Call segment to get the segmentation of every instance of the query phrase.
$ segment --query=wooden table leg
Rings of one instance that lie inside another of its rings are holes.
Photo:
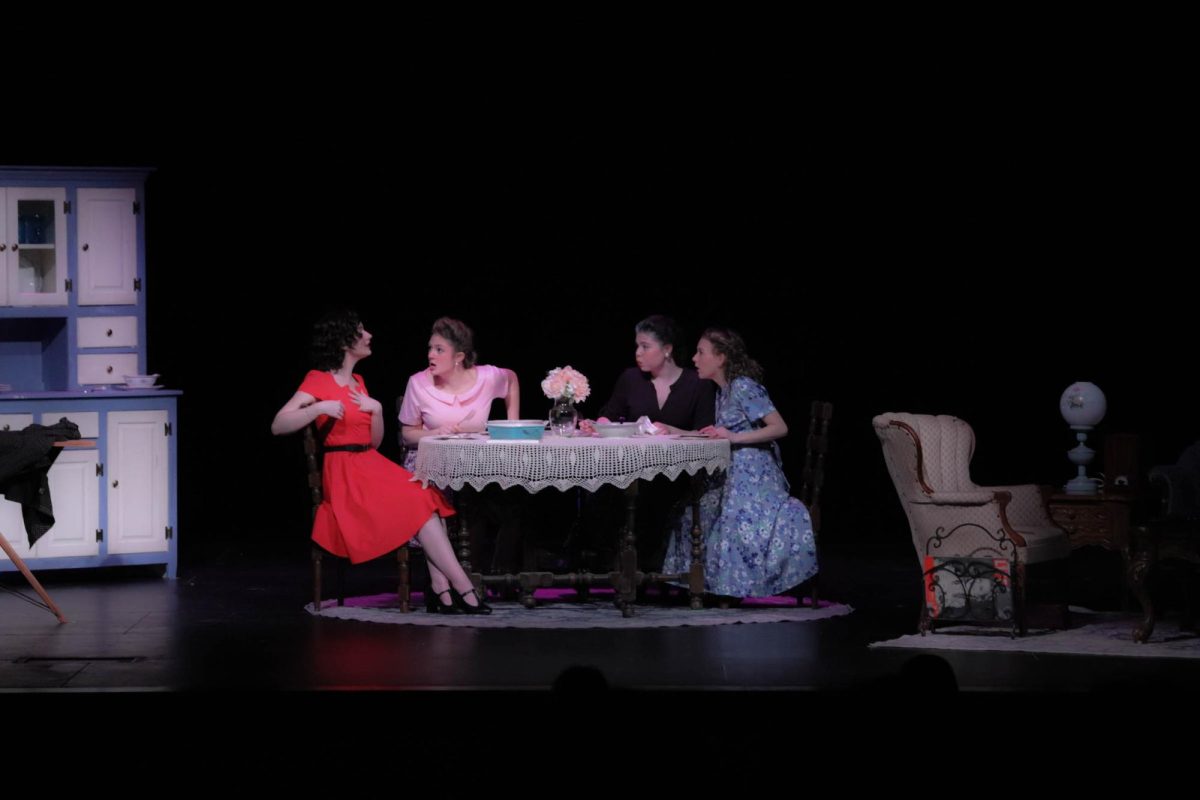
[[[636,599],[637,573],[636,534],[635,530],[638,489],[638,481],[633,481],[625,491],[626,503],[626,512],[621,551],[619,558],[619,577],[616,588],[617,604],[620,608],[624,617],[632,617],[634,613],[634,604]]]

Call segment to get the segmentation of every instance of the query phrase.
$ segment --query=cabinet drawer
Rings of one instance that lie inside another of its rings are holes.
[[[5,431],[18,431],[23,429],[33,423],[33,414],[0,414],[0,430]]]
[[[83,348],[110,347],[134,347],[138,345],[137,328],[137,317],[129,316],[117,317],[81,317],[78,321],[78,347]]]
[[[128,374],[132,375],[138,372],[138,354],[105,354],[103,355],[79,355],[77,362],[77,381],[79,385],[100,384],[118,384],[124,382],[124,375]]]
[[[46,411],[41,413],[40,424],[49,426],[55,424],[64,417],[79,426],[81,437],[91,439],[99,437],[99,412],[63,411]]]

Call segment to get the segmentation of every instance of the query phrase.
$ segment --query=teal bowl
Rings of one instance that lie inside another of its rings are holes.
[[[512,440],[537,441],[543,438],[545,422],[538,420],[505,420],[501,421],[489,421],[487,426],[490,437],[494,440]]]

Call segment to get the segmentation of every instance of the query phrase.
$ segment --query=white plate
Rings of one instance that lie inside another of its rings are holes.
[[[116,384],[115,388],[123,390],[134,391],[155,390],[163,388],[163,385],[159,384],[146,387],[135,387],[124,384]]]

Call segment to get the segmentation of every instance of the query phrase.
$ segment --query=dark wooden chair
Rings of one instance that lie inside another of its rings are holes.
[[[805,458],[801,478],[799,498],[809,510],[814,534],[814,545],[818,547],[818,564],[821,521],[821,511],[820,500],[825,477],[826,462],[829,446],[829,429],[833,414],[833,403],[824,401],[813,401],[811,405],[808,434],[806,440]],[[810,580],[812,608],[817,608],[819,603],[819,588],[820,572]]]
[[[410,448],[405,445],[403,434],[403,425],[398,423],[397,430],[397,441],[400,448],[400,463],[403,465],[407,459]],[[397,396],[395,403],[396,419],[399,420],[399,414],[403,404],[405,395],[401,394]]]
[[[1185,570],[1182,576],[1183,613],[1180,625],[1181,630],[1196,630],[1195,617],[1187,571],[1200,571],[1200,441],[1188,447],[1175,464],[1157,466],[1148,471],[1149,484],[1162,492],[1161,512],[1134,532],[1129,573],[1130,588],[1142,606],[1145,618],[1135,628],[1133,636],[1137,642],[1146,642],[1154,630],[1157,615],[1149,589],[1150,576],[1164,566],[1180,567]]]
[[[323,453],[319,440],[323,437],[313,424],[306,427],[303,433],[303,442],[312,506],[312,515],[314,519],[318,508],[323,500],[322,485],[322,469]],[[326,555],[336,560],[336,594],[338,606],[343,606],[345,597],[345,566],[348,560],[333,554],[313,542],[311,551],[313,590],[313,606],[316,613],[320,613],[322,600],[322,562]],[[408,546],[401,546],[395,552],[399,573],[397,593],[401,612],[411,612],[411,588]]]

